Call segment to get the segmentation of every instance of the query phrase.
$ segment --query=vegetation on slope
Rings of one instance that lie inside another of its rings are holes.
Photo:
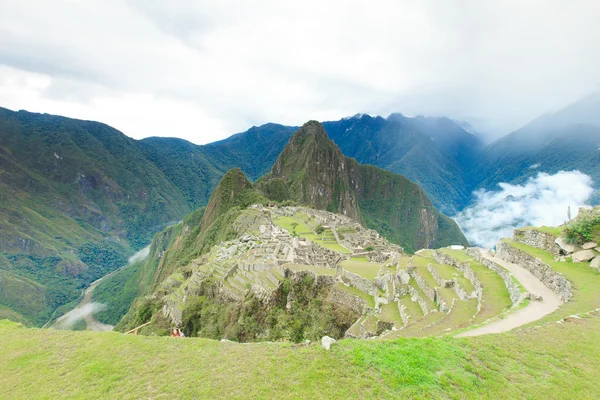
[[[399,244],[410,252],[421,248],[438,247],[453,244],[467,244],[466,240],[454,222],[437,211],[419,187],[407,179],[376,167],[360,164],[353,159],[344,157],[340,150],[328,137],[322,125],[311,120],[294,134],[269,173],[258,182],[258,187],[268,196],[280,201],[288,199],[320,209],[342,214],[364,223],[366,227],[377,230],[392,242]]]

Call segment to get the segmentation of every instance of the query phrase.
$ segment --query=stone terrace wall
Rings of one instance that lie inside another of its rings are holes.
[[[413,286],[409,285],[408,287],[408,291],[411,297],[411,300],[415,302],[419,305],[425,315],[426,314],[431,310],[428,309],[428,305],[426,301],[420,294],[418,290],[413,287]]]
[[[474,248],[470,248],[466,251],[472,256],[479,262],[490,269],[494,271],[502,278],[509,293],[510,298],[513,305],[519,303],[523,298],[520,288],[515,282],[512,278],[512,275],[503,267],[492,260],[489,259],[482,256],[479,249]]]
[[[497,243],[497,251],[496,256],[509,262],[520,265],[528,270],[545,284],[549,288],[555,292],[563,301],[568,301],[572,296],[572,285],[562,274],[556,271],[550,266],[539,259],[532,256],[527,253],[515,248],[504,242]]]
[[[482,285],[468,262],[461,262],[446,254],[436,251],[434,254],[434,259],[439,263],[453,266],[464,275],[465,278],[473,285],[475,289],[473,293],[467,293],[459,284],[457,280],[455,280],[455,289],[459,298],[464,300],[465,293],[467,298],[477,297],[477,313],[480,311],[482,303]]]
[[[555,243],[556,237],[550,234],[542,232],[532,229],[515,229],[513,235],[513,240],[533,247],[539,248],[546,251],[550,253],[554,256],[560,256],[559,250],[560,250],[559,246]]]
[[[363,292],[375,297],[378,293],[377,288],[373,282],[357,274],[348,271],[343,268],[338,268],[337,271],[341,276],[343,281],[351,286],[352,286]]]
[[[359,297],[347,292],[343,290],[338,289],[337,286],[333,286],[328,298],[328,301],[342,305],[349,308],[353,311],[360,315],[364,314],[367,310],[372,309],[370,306],[368,306],[365,300]]]

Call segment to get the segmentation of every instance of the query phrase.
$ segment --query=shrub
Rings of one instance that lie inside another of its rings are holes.
[[[593,239],[594,228],[600,224],[600,216],[587,216],[587,215],[576,219],[573,223],[569,224],[564,230],[565,241],[570,244],[583,244],[581,243],[592,241]]]
[[[369,252],[374,250],[376,249],[372,246],[370,245],[366,247],[365,246],[364,251],[365,251]]]
[[[318,234],[322,234],[325,230],[325,228],[321,225],[319,225],[315,228],[315,232]]]

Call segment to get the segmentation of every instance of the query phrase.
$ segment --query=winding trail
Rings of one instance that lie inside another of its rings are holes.
[[[562,303],[559,297],[528,270],[520,266],[492,256],[488,251],[482,252],[483,257],[495,262],[509,271],[522,285],[529,293],[540,295],[543,297],[543,301],[532,301],[525,307],[510,313],[504,318],[495,320],[479,328],[476,328],[456,335],[456,337],[462,337],[477,336],[485,334],[505,332],[537,320],[555,311]]]

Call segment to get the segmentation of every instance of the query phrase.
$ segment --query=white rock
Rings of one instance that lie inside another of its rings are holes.
[[[597,246],[594,250],[600,253],[600,245],[598,248]]]
[[[582,245],[582,249],[587,250],[592,249],[598,246],[597,243],[593,242],[588,242]]]
[[[566,243],[565,239],[561,237],[560,237],[555,240],[556,244],[565,252],[570,254],[574,252],[579,248],[575,245],[573,245]]]
[[[323,336],[321,340],[321,344],[324,349],[329,350],[332,344],[336,342],[336,340],[330,337],[326,336]]]
[[[574,262],[587,262],[591,260],[595,257],[595,253],[591,250],[582,250],[572,254],[573,263]]]
[[[590,266],[593,268],[600,269],[600,256],[597,256],[591,261]]]
[[[456,250],[464,250],[464,246],[460,245],[450,245],[451,249]]]

